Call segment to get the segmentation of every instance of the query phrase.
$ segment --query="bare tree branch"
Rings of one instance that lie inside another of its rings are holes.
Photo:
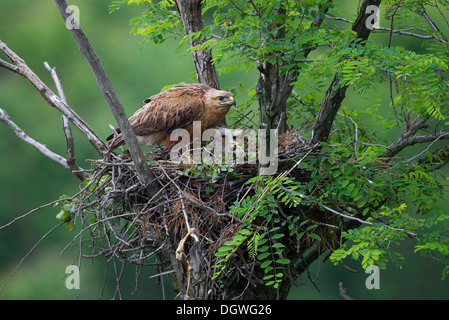
[[[384,27],[379,27],[373,26],[374,31],[372,32],[375,33],[376,31],[381,32],[395,33],[396,34],[409,36],[421,39],[435,39],[441,42],[435,35],[423,35],[416,33],[410,32],[406,30],[397,29],[393,29]]]
[[[349,296],[346,292],[346,290],[343,286],[343,283],[340,281],[338,285],[339,285],[339,289],[340,295],[344,298],[342,299],[349,300],[353,300],[353,298]]]
[[[422,6],[420,14],[423,17],[429,25],[432,30],[439,35],[440,36],[438,36],[434,34],[434,37],[435,39],[443,44],[447,44],[447,40],[448,41],[444,35],[437,26],[433,20],[432,20],[424,9]]]
[[[22,259],[21,259],[12,272],[9,276],[8,278],[0,288],[0,295],[5,287],[9,282],[12,278],[18,269],[26,259],[36,248],[46,237],[56,229],[64,224],[64,222],[62,222],[54,226],[38,240]]]
[[[407,160],[403,162],[406,163],[410,162],[419,157],[431,148],[431,146],[439,140],[442,139],[449,139],[449,133],[447,132],[441,132],[441,133],[424,136],[416,136],[409,139],[412,141],[410,144],[411,145],[418,143],[425,143],[430,142],[432,143],[428,144],[427,148],[418,154]]]
[[[107,150],[106,145],[81,117],[74,112],[71,108],[46,86],[43,82],[27,65],[24,60],[9,48],[5,43],[0,40],[0,50],[15,64],[12,64],[0,59],[0,66],[5,68],[22,76],[28,80],[39,92],[42,96],[49,104],[57,109],[65,116],[85,135],[88,140],[100,154],[105,154]]]
[[[373,33],[382,32],[394,33],[396,34],[409,36],[427,40],[428,39],[434,39],[441,42],[439,38],[432,34],[430,35],[424,35],[416,33],[409,31],[416,29],[415,27],[411,28],[403,29],[393,29],[385,27],[383,27],[373,26]],[[345,18],[340,17],[326,16],[326,19],[341,21],[348,23],[352,23],[354,22],[350,20]]]
[[[18,126],[14,123],[6,112],[6,111],[0,108],[0,120],[6,124],[16,135],[19,139],[25,142],[33,147],[38,151],[51,160],[52,160],[64,167],[65,169],[70,170],[70,168],[65,158],[55,153],[50,150],[44,145],[35,140],[30,137]]]
[[[67,150],[67,163],[71,170],[73,174],[83,181],[86,178],[85,175],[75,163],[75,157],[73,137],[68,118],[66,116],[62,115],[63,128],[66,140]],[[47,62],[44,62],[44,66],[51,74],[57,88],[59,96],[64,103],[67,103],[64,91],[63,90],[61,82],[56,72],[55,68],[51,68]]]
[[[449,163],[449,146],[444,146],[433,152],[432,153],[430,157],[426,156],[425,156],[419,160],[420,165],[421,164],[425,163],[432,164],[432,169],[430,170],[438,170]]]
[[[408,126],[407,130],[398,137],[387,149],[383,156],[385,158],[390,158],[394,156],[405,148],[419,142],[414,142],[413,137],[424,125],[429,118],[429,115],[423,117],[419,116]],[[432,141],[430,140],[425,142]]]
[[[148,186],[154,181],[154,177],[147,165],[144,155],[126,115],[123,108],[116,95],[101,63],[79,23],[75,22],[74,24],[76,27],[69,29],[79,47],[81,52],[87,61],[97,81],[97,83],[107,103],[119,126],[134,162],[136,166],[136,170],[143,185]],[[66,0],[54,0],[64,20],[73,19],[72,12]]]

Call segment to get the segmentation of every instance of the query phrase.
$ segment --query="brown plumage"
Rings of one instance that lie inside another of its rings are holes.
[[[207,129],[215,128],[222,119],[224,119],[231,106],[236,104],[232,93],[214,89],[206,85],[200,84],[184,84],[163,91],[144,100],[145,105],[140,109],[136,111],[129,121],[137,137],[138,142],[142,145],[151,146],[165,141],[166,148],[171,148],[178,141],[170,141],[170,135],[173,130],[180,128],[186,129],[192,138],[193,125],[193,121],[201,121],[201,134]],[[110,150],[117,148],[125,143],[119,128],[115,127],[115,133],[108,137]]]

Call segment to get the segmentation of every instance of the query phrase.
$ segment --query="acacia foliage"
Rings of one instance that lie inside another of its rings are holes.
[[[165,40],[175,38],[182,49],[192,39],[201,39],[200,44],[187,50],[212,50],[218,72],[252,71],[267,63],[278,66],[280,76],[291,76],[292,91],[287,103],[288,121],[291,126],[300,128],[304,139],[310,138],[310,124],[316,116],[325,98],[330,81],[335,77],[339,87],[346,87],[359,98],[357,103],[344,103],[340,106],[329,138],[322,143],[320,156],[305,158],[301,166],[311,174],[308,182],[270,177],[255,177],[259,189],[252,198],[237,204],[230,211],[240,218],[249,217],[248,224],[237,233],[234,239],[218,250],[217,257],[221,258],[216,271],[225,270],[226,260],[238,247],[246,246],[250,255],[260,260],[266,272],[267,285],[278,286],[283,277],[282,268],[291,261],[283,257],[282,237],[309,237],[315,241],[323,240],[313,232],[314,224],[292,216],[281,216],[276,204],[316,206],[335,214],[334,226],[341,231],[340,248],[329,247],[331,261],[337,263],[348,258],[360,261],[363,268],[373,264],[385,269],[389,260],[399,265],[404,259],[395,249],[407,237],[413,238],[416,252],[433,255],[443,262],[443,278],[449,273],[447,222],[449,216],[444,208],[447,179],[440,171],[448,161],[449,150],[443,142],[449,137],[448,76],[448,43],[444,33],[448,26],[446,17],[449,6],[448,1],[410,0],[381,1],[380,13],[382,24],[367,41],[357,40],[351,26],[358,13],[357,2],[348,7],[330,1],[207,0],[202,3],[204,29],[186,36],[174,1],[125,0],[112,3],[110,11],[116,11],[123,4],[144,6],[142,14],[131,21],[134,33],[143,36],[146,43],[162,44]],[[228,88],[238,94],[249,92],[250,98],[246,108],[253,108],[256,113],[255,84],[247,88]],[[263,233],[251,227],[250,222],[257,218],[267,232]],[[347,217],[356,217],[360,223],[349,229],[343,221],[355,221]],[[407,152],[407,148],[417,144],[420,148]],[[316,19],[324,20],[318,27],[314,23]],[[285,225],[292,233],[285,235]],[[259,205],[254,207],[255,199]]]

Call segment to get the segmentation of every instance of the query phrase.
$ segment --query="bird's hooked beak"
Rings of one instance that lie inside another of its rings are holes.
[[[230,100],[222,104],[228,104],[234,106],[236,105],[236,102],[233,96],[230,96],[229,99]]]

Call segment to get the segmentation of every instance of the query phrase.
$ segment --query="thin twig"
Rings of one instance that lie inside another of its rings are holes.
[[[19,262],[14,269],[0,289],[0,295],[5,287],[9,282],[15,274],[18,269],[26,259],[35,249],[49,234],[59,227],[65,223],[63,222],[60,223],[53,227],[39,239],[27,253]]]
[[[55,94],[44,83],[27,65],[24,60],[9,48],[5,43],[0,40],[0,49],[15,65],[6,62],[0,59],[0,66],[5,68],[22,76],[28,80],[37,90],[41,95],[49,104],[57,109],[73,123],[83,134],[97,151],[101,155],[107,151],[106,145],[81,117],[78,115],[65,103]]]
[[[445,139],[449,138],[449,133],[444,133],[437,135],[437,136],[423,151],[416,155],[405,161],[404,162],[404,163],[408,163],[419,157],[423,154],[427,152],[432,146],[435,143],[440,139]],[[419,137],[414,137],[417,138]],[[425,138],[424,140],[426,140]]]
[[[175,182],[166,172],[162,166],[158,163],[157,162],[158,165],[162,170],[164,174],[185,198],[197,206],[210,212],[217,216],[227,216],[239,222],[241,222],[239,219],[233,216],[227,212],[223,213],[220,213],[211,207],[197,201],[192,198],[185,193]]]
[[[59,164],[68,170],[71,170],[65,158],[53,152],[44,145],[40,143],[36,140],[30,137],[18,126],[14,123],[6,112],[6,111],[0,108],[0,121],[4,122],[15,134],[18,138],[33,147],[42,154],[49,159]]]
[[[343,287],[343,283],[340,281],[338,285],[339,285],[339,291],[341,296],[346,300],[353,300],[353,298],[348,295],[347,296],[346,289]]]
[[[63,130],[65,135],[67,148],[66,157],[67,163],[72,173],[82,181],[83,181],[90,176],[83,171],[76,165],[75,158],[75,153],[74,146],[73,137],[68,118],[66,116],[62,115]],[[64,103],[67,103],[66,97],[64,92],[62,86],[61,82],[56,72],[56,67],[51,68],[47,62],[43,62],[45,67],[50,73],[53,79],[57,89],[59,96]]]

